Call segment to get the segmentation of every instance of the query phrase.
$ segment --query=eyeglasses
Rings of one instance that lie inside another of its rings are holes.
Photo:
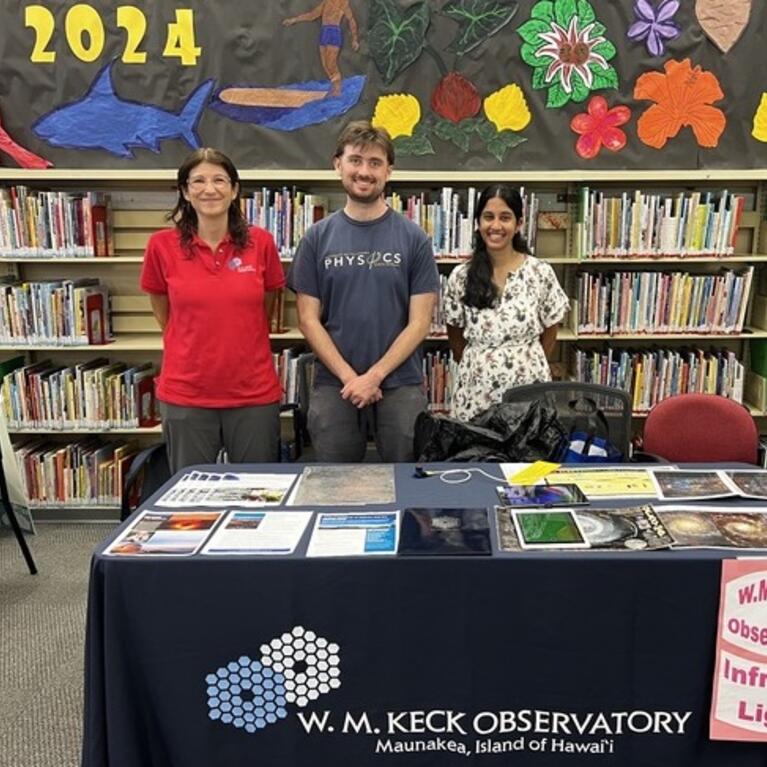
[[[205,189],[210,182],[217,189],[226,189],[232,184],[231,179],[226,176],[220,175],[209,178],[201,176],[196,176],[187,180],[187,187],[194,191],[201,191]]]

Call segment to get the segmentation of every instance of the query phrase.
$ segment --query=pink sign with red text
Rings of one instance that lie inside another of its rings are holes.
[[[722,570],[719,618],[710,725],[710,738],[718,740],[767,741],[767,559],[724,560]]]

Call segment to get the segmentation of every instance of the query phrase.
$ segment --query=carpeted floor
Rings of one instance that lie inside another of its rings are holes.
[[[111,525],[90,523],[37,523],[38,534],[27,538],[40,571],[37,576],[30,576],[12,532],[0,528],[0,764],[4,767],[75,767],[80,764],[84,633],[89,565],[92,550],[112,529]]]

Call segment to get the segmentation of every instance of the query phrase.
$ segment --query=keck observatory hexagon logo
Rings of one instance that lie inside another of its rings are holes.
[[[205,677],[209,719],[254,733],[286,717],[289,705],[303,707],[320,696],[340,687],[340,646],[300,626],[295,626],[290,632],[286,632],[260,647],[261,656],[257,660],[245,655],[228,663]]]

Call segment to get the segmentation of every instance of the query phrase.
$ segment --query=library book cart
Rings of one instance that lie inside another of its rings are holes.
[[[767,170],[647,171],[430,172],[395,170],[387,191],[391,204],[422,224],[433,238],[438,265],[443,278],[471,252],[472,208],[478,192],[490,182],[524,186],[527,215],[525,232],[536,256],[552,263],[573,304],[559,335],[552,366],[554,376],[624,386],[633,397],[636,432],[653,403],[673,393],[690,390],[725,394],[745,403],[756,418],[767,417],[767,276],[763,267],[767,259]],[[113,246],[108,256],[76,256],[5,245],[0,250],[4,273],[22,283],[95,278],[108,289],[113,339],[107,343],[52,343],[19,336],[0,342],[0,364],[48,363],[54,370],[102,360],[105,367],[123,362],[126,369],[161,362],[162,336],[138,283],[144,248],[150,233],[168,224],[165,215],[175,202],[174,170],[109,171],[23,170],[0,168],[3,217],[14,203],[10,190],[108,193],[110,201]],[[122,456],[161,438],[160,425],[126,425],[118,419],[87,422],[61,419],[60,407],[41,408],[44,416],[28,421],[13,413],[3,385],[4,422],[19,456],[36,465],[20,469],[30,505],[45,514],[117,518],[117,473]],[[247,218],[273,231],[286,270],[304,227],[343,205],[343,192],[334,171],[250,170],[240,173]],[[449,410],[450,370],[444,325],[438,307],[426,346],[425,376],[433,410]],[[306,347],[297,326],[294,298],[287,293],[271,323],[273,351],[290,398],[296,383],[291,380],[291,361]],[[84,453],[101,455],[112,471],[102,473],[106,488],[82,490],[83,471],[74,466]],[[67,398],[49,388],[29,396]],[[4,323],[18,306],[4,305],[0,317]],[[113,446],[99,454],[102,441]]]

